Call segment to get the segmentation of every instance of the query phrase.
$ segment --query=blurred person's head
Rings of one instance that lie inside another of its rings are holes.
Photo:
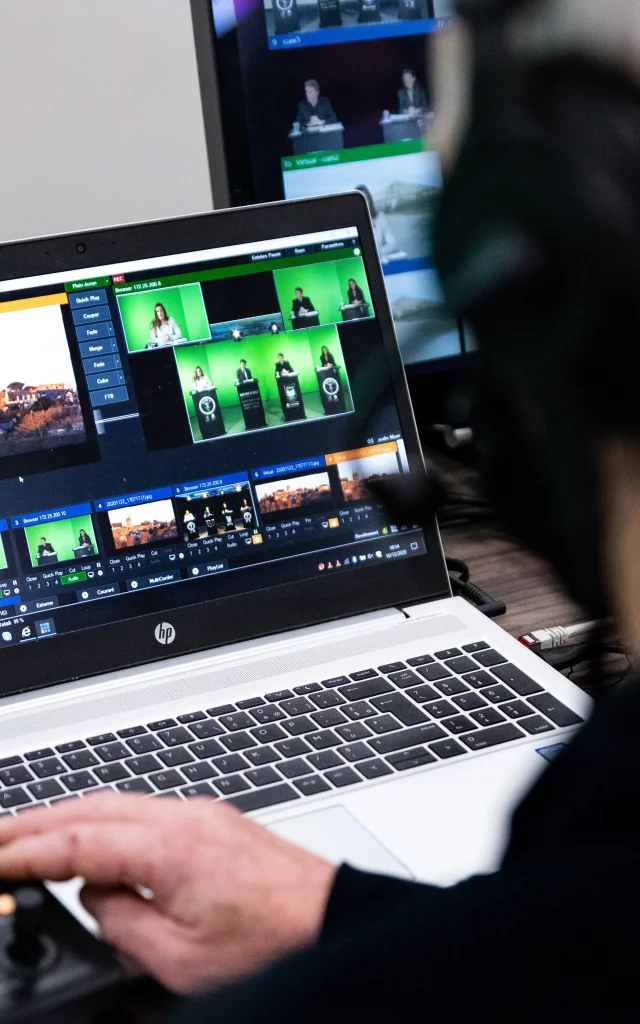
[[[416,76],[411,69],[405,69],[402,73],[402,79],[403,85],[406,90],[411,91],[417,81]]]
[[[470,323],[479,344],[473,418],[488,485],[507,527],[552,562],[574,597],[594,615],[603,616],[613,607],[628,638],[640,648],[640,607],[631,625],[640,559],[635,563],[640,531],[640,412],[636,382],[640,374],[640,299],[637,282],[640,271],[640,4],[619,0],[603,5],[592,0],[547,0],[520,4],[496,0],[494,8],[508,11],[504,21],[484,22],[481,33],[470,16],[435,42],[436,137],[446,176],[436,235],[436,259],[450,309]],[[482,6],[467,0],[461,5],[472,12]]]
[[[314,79],[309,79],[304,83],[305,95],[308,102],[313,106],[317,106],[320,93],[320,87],[318,81]]]

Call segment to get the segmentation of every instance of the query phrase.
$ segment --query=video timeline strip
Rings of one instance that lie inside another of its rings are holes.
[[[367,481],[407,470],[402,438],[396,437],[358,449],[297,460],[210,478],[157,488],[11,517],[12,529],[21,533],[20,561],[30,570],[46,569],[124,550],[199,539],[204,528],[209,536],[243,529],[258,532],[257,502],[262,523],[274,522],[281,514],[329,511],[336,506],[328,473],[337,471],[335,487],[339,487],[340,501],[348,504],[369,499]],[[95,514],[109,535],[107,547],[97,537]],[[0,542],[0,570],[9,568],[6,548]],[[1,520],[0,532],[7,531],[7,520]]]

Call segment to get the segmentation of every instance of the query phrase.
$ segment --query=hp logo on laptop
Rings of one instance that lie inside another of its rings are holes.
[[[163,645],[168,645],[173,643],[176,636],[176,632],[173,626],[167,622],[162,622],[156,626],[154,634],[157,642]]]

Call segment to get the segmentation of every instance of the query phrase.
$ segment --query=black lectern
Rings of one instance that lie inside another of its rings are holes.
[[[275,34],[285,34],[298,31],[300,30],[300,18],[297,6],[296,0],[275,0],[273,7],[274,28]]]
[[[58,554],[55,552],[46,552],[43,554],[37,556],[37,563],[39,567],[41,567],[56,563],[58,562],[59,558]]]
[[[297,315],[292,312],[290,318],[291,325],[293,330],[307,329],[319,326],[319,314],[316,310],[309,313]]]
[[[382,19],[379,0],[359,0],[358,7],[358,22],[363,23],[380,22]]]
[[[80,559],[95,556],[95,549],[93,544],[86,543],[73,548],[74,559]]]
[[[242,382],[236,382],[237,389],[246,429],[250,430],[265,427],[266,423],[264,408],[260,392],[259,381],[257,378],[251,378]]]
[[[345,412],[346,408],[343,386],[338,368],[334,366],[317,367],[316,371],[321,398],[325,414],[333,414]]]
[[[217,396],[216,387],[201,391],[192,391],[191,395],[194,403],[198,423],[203,439],[215,438],[226,433]]]
[[[412,20],[421,19],[423,15],[421,0],[398,0],[398,16],[399,20]]]
[[[290,421],[298,420],[306,418],[301,390],[299,382],[299,375],[296,373],[287,373],[278,377],[278,389],[285,420]]]
[[[339,0],[318,0],[319,28],[339,27],[343,25]]]
[[[368,302],[362,302],[360,303],[354,303],[344,304],[340,306],[343,321],[353,320],[360,318],[368,318],[370,315],[370,310]]]

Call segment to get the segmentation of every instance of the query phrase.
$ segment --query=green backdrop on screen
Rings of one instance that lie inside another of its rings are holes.
[[[84,529],[89,536],[97,554],[98,550],[94,526],[90,515],[84,515],[67,520],[27,527],[25,533],[32,565],[37,568],[37,549],[43,536],[53,546],[60,562],[76,558],[73,550],[78,544],[80,530]]]
[[[318,384],[315,369],[320,363],[321,347],[326,344],[340,367],[346,384],[346,372],[339,336],[334,325],[309,330],[292,332],[275,336],[267,335],[238,342],[223,342],[194,346],[176,347],[174,351],[184,396],[189,416],[196,415],[191,393],[196,367],[200,367],[217,389],[218,401],[222,407],[238,405],[237,390],[235,386],[236,374],[241,359],[245,359],[253,377],[258,378],[263,401],[279,399],[275,369],[278,353],[282,352],[299,376],[302,393],[318,393]],[[353,406],[347,393],[347,407],[350,412]]]
[[[349,279],[353,278],[362,291],[366,302],[370,305],[370,313],[373,314],[373,307],[365,270],[363,262],[361,257],[354,257],[338,261],[334,265],[336,268],[341,294],[341,301],[347,303],[348,295]]]
[[[8,563],[3,542],[3,536],[4,535],[0,534],[0,572],[8,567]],[[7,538],[7,544],[8,542],[8,536]]]
[[[280,308],[288,330],[290,329],[290,318],[296,287],[302,287],[303,295],[311,301],[319,315],[320,324],[334,323],[342,318],[339,309],[341,296],[335,262],[304,265],[299,267],[273,271]]]
[[[319,315],[320,324],[328,324],[342,321],[340,306],[347,302],[348,279],[352,276],[363,291],[366,301],[371,302],[362,257],[353,257],[347,259],[324,263],[303,265],[299,267],[273,271],[281,311],[288,329],[296,287],[302,287],[304,296],[312,302]]]
[[[186,341],[201,341],[211,337],[208,319],[200,285],[196,283],[118,296],[118,301],[129,352],[144,350],[150,340],[151,322],[155,315],[155,303],[163,303],[168,316],[174,318]]]

